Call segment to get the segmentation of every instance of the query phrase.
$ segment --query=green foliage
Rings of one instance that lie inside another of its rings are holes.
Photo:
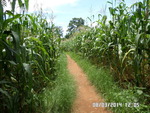
[[[60,26],[55,26],[55,29],[56,33],[59,37],[63,37],[63,28]]]
[[[123,1],[121,2],[116,6],[109,7],[109,9],[112,19],[108,21],[107,20],[107,16],[104,15],[102,18],[97,21],[97,26],[92,28],[87,31],[84,31],[80,32],[80,34],[75,37],[74,49],[79,52],[80,52],[84,55],[83,56],[87,57],[93,61],[94,63],[104,65],[110,67],[110,69],[114,71],[116,80],[120,82],[121,85],[124,82],[130,82],[134,85],[143,87],[149,87],[150,85],[147,81],[146,83],[148,76],[149,78],[149,74],[150,64],[149,66],[150,58],[149,50],[150,46],[149,43],[150,39],[149,30],[149,5],[149,0],[145,0],[142,2],[136,2],[138,3],[132,5],[129,9]],[[110,2],[109,2],[112,6],[114,4]]]
[[[111,18],[112,19],[108,20],[106,14],[96,21],[97,25],[86,30],[83,30],[78,33],[79,34],[74,36],[74,40],[72,48],[77,53],[81,54],[84,58],[88,58],[93,63],[100,67],[101,65],[110,69],[116,82],[123,88],[127,89],[135,87],[145,88],[140,90],[144,93],[143,98],[143,105],[147,107],[149,103],[150,97],[149,99],[150,91],[149,93],[150,81],[150,51],[150,35],[149,31],[150,15],[149,16],[150,10],[150,4],[149,0],[143,0],[143,2],[138,2],[134,4],[130,7],[127,7],[124,1],[121,1],[118,5],[114,6],[114,4],[110,2],[107,2],[113,6],[109,7]],[[138,91],[139,95],[142,92]]]
[[[146,98],[144,97],[149,97],[147,94],[142,91],[143,89],[144,88],[136,87],[131,87],[128,89],[123,89],[118,86],[114,81],[113,75],[111,75],[109,70],[103,67],[99,68],[96,66],[90,63],[88,59],[80,56],[75,53],[70,52],[69,54],[82,68],[88,77],[91,82],[96,88],[99,93],[102,94],[105,99],[106,102],[109,103],[122,103],[122,107],[112,107],[108,108],[110,109],[115,113],[146,113],[150,112],[150,107],[144,103],[146,103]],[[138,103],[139,105],[139,107],[126,107],[125,103]]]
[[[70,113],[72,108],[73,103],[75,98],[76,90],[75,82],[72,77],[69,73],[67,69],[67,60],[65,55],[63,53],[59,58],[58,60],[57,67],[59,67],[57,71],[59,75],[55,82],[53,83],[55,84],[53,88],[52,87],[48,85],[45,89],[45,90],[41,95],[42,98],[44,103],[43,103],[45,107],[45,113]],[[43,109],[42,110],[44,113]]]
[[[68,31],[71,32],[77,29],[79,26],[84,25],[84,20],[81,18],[73,18],[69,23],[68,27]]]
[[[15,14],[15,8],[16,0],[12,1],[12,11],[4,11],[2,4],[0,0],[0,100],[1,102],[0,109],[2,113],[19,113],[17,112],[26,113],[31,113],[39,111],[37,108],[42,108],[41,101],[39,97],[38,99],[38,94],[42,93],[47,84],[51,82],[56,79],[57,75],[56,70],[56,64],[59,53],[60,37],[54,31],[56,30],[54,25],[47,22],[45,18],[40,14],[37,15],[33,14]],[[28,4],[28,0],[25,0],[26,9]],[[23,1],[19,0],[19,5]]]
[[[81,18],[72,18],[72,20],[70,20],[68,27],[68,31],[67,29],[68,33],[66,36],[66,38],[70,38],[69,37],[73,32],[77,31],[77,30],[79,27],[84,25],[84,20]]]
[[[70,39],[66,39],[63,41],[62,42],[60,46],[62,51],[69,52],[70,51],[74,51],[73,47],[74,49],[74,41],[71,37]]]

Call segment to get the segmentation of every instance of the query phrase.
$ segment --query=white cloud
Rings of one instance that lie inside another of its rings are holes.
[[[54,10],[59,7],[65,5],[76,5],[76,4],[78,0],[30,0],[29,5],[29,12],[33,12],[33,11],[38,9],[36,8],[42,8],[43,10],[46,9],[50,9]]]

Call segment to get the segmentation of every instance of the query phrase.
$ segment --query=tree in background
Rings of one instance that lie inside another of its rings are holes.
[[[69,38],[70,35],[76,31],[77,31],[80,26],[84,26],[85,21],[83,20],[85,19],[79,18],[72,18],[72,20],[70,20],[67,31],[68,31],[68,32],[65,37],[68,38]]]
[[[56,33],[58,37],[63,37],[63,30],[62,26],[55,26],[55,35]]]

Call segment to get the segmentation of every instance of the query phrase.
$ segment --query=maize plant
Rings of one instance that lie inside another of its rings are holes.
[[[87,57],[90,61],[98,66],[104,66],[110,69],[116,82],[123,88],[127,89],[134,88],[140,89],[142,99],[137,101],[141,102],[141,111],[149,111],[150,93],[149,91],[150,85],[150,0],[144,0],[141,2],[137,2],[133,4],[129,7],[125,4],[124,0],[123,0],[118,4],[114,6],[114,2],[108,2],[109,6],[110,4],[109,11],[112,19],[106,19],[109,18],[105,15],[99,15],[99,19],[96,21],[98,26],[92,27],[87,28],[89,29],[84,29],[79,33],[73,37],[72,42],[73,46],[70,50],[73,48],[76,53],[78,53],[84,57]]]
[[[28,113],[39,112],[36,107],[42,107],[42,102],[38,98],[38,94],[41,93],[48,83],[53,83],[51,82],[57,78],[56,70],[56,66],[57,59],[59,55],[59,51],[60,37],[56,34],[53,33],[56,27],[52,24],[47,22],[46,18],[39,14],[25,14],[25,10],[20,14],[15,12],[15,6],[17,1],[22,9],[28,9],[28,0],[15,0],[6,2],[5,0],[0,2],[0,102],[1,100],[0,109],[0,113]],[[5,4],[11,3],[12,10],[4,10]]]
[[[74,47],[76,51],[81,52],[84,56],[89,58],[93,62],[99,65],[104,65],[110,67],[110,68],[115,74],[114,73],[114,78],[124,87],[126,87],[127,83],[129,83],[134,86],[150,88],[150,71],[149,73],[150,68],[150,1],[148,0],[143,0],[143,2],[138,2],[134,4],[133,4],[129,7],[125,4],[124,0],[122,0],[118,5],[114,5],[114,3],[112,2],[108,2],[111,6],[110,5],[109,10],[111,17],[110,21],[108,20],[106,15],[102,16],[101,15],[101,19],[97,20],[97,26],[95,27],[89,28],[88,30],[84,30],[77,35],[74,40],[75,40]]]

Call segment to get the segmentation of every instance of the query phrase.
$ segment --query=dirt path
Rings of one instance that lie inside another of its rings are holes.
[[[105,109],[107,108],[99,107],[93,107],[92,105],[93,103],[97,103],[104,102],[104,100],[97,94],[95,89],[90,83],[86,77],[86,76],[83,72],[82,70],[77,64],[74,60],[73,61],[69,55],[67,55],[68,64],[68,68],[70,72],[74,77],[76,81],[77,87],[77,96],[75,101],[74,104],[72,113],[111,113]]]

